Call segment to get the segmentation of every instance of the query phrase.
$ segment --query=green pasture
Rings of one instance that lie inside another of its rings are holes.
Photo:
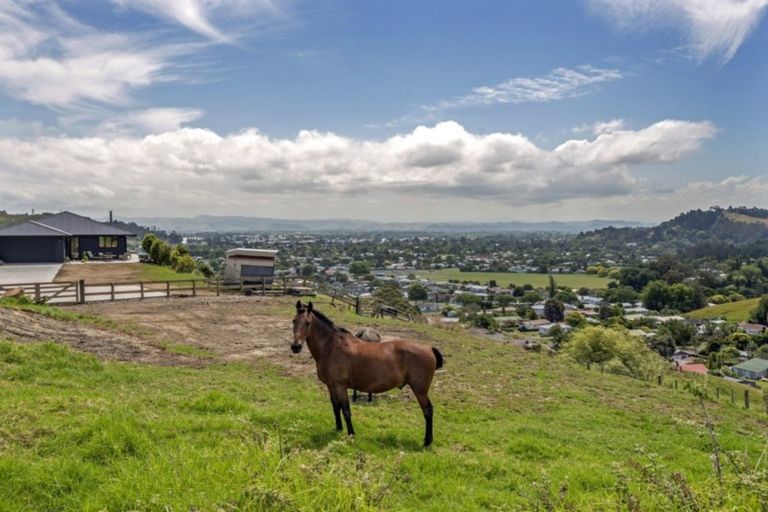
[[[510,283],[520,286],[530,284],[537,288],[548,287],[550,274],[532,273],[490,272],[461,272],[458,268],[453,269],[431,270],[424,270],[416,271],[417,277],[424,278],[439,282],[453,279],[463,281],[478,281],[483,284],[487,284],[491,280],[496,280],[499,286],[508,287]],[[582,287],[593,289],[606,288],[611,279],[591,274],[551,274],[558,286],[563,286],[575,289]]]
[[[716,319],[721,318],[733,322],[747,321],[751,315],[752,311],[756,308],[760,299],[757,298],[753,299],[749,299],[710,306],[689,312],[684,316],[694,319]]]
[[[436,376],[431,396],[435,406],[435,444],[422,449],[423,421],[420,410],[406,390],[379,396],[373,405],[352,405],[357,439],[336,433],[327,393],[313,375],[293,375],[279,365],[256,359],[243,364],[222,363],[205,354],[197,367],[166,367],[104,362],[53,343],[22,344],[0,341],[0,510],[143,510],[162,511],[309,510],[759,510],[767,494],[765,476],[740,475],[724,460],[720,480],[711,461],[713,446],[700,405],[681,376],[678,390],[667,377],[662,385],[588,370],[559,357],[534,353],[466,333],[386,320],[385,324],[412,329],[421,340],[439,347],[445,355],[445,372]],[[721,449],[754,466],[763,451],[767,432],[764,408],[745,411],[737,402],[706,400]],[[372,321],[330,308],[318,305],[346,326]],[[291,302],[279,300],[270,306],[290,318]],[[177,345],[172,350],[194,355],[196,350]],[[291,357],[286,336],[285,358]]]

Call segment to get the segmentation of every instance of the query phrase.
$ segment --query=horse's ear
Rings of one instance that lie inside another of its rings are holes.
[[[307,312],[311,313],[313,310],[313,304],[310,300],[307,305]]]
[[[296,308],[297,312],[301,312],[303,308],[303,306],[301,300],[298,300],[296,304]]]

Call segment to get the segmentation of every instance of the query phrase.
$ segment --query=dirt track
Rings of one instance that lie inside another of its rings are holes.
[[[290,373],[314,374],[315,366],[307,350],[295,357],[290,353],[291,331],[290,317],[286,312],[294,300],[286,298],[274,298],[231,296],[227,297],[210,297],[159,299],[92,304],[66,309],[99,316],[120,325],[119,329],[93,327],[77,322],[63,322],[32,313],[0,309],[0,336],[22,341],[49,340],[65,343],[79,350],[92,353],[102,358],[158,364],[204,364],[211,361],[250,361],[265,359],[284,367]],[[213,358],[199,358],[174,354],[161,348],[169,344],[181,344],[201,349],[213,354]],[[384,339],[395,337],[416,337],[406,329],[383,330]],[[355,325],[345,325],[353,330]]]

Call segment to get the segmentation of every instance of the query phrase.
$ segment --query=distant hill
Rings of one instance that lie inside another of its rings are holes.
[[[579,238],[617,246],[632,243],[645,245],[668,242],[683,245],[691,245],[709,241],[725,241],[733,243],[748,243],[768,240],[768,210],[754,207],[731,207],[725,208],[713,207],[707,210],[692,210],[681,214],[670,220],[651,227],[618,228],[612,227],[604,228],[582,233]]]
[[[597,220],[578,222],[504,222],[482,223],[389,223],[361,220],[344,219],[302,220],[279,219],[243,216],[221,216],[200,215],[190,218],[168,217],[139,217],[131,219],[139,225],[155,226],[166,231],[176,231],[180,233],[209,232],[370,232],[378,231],[399,232],[434,232],[457,233],[486,232],[552,232],[577,233],[611,226],[622,227],[643,225],[637,222],[625,221]]]
[[[9,213],[3,210],[0,210],[0,228],[23,222],[30,220],[37,220],[41,218],[52,214],[49,213],[33,214],[17,214]]]

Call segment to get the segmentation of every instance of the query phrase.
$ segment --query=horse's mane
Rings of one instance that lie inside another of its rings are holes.
[[[313,315],[326,325],[328,327],[338,332],[346,334],[351,334],[351,332],[345,328],[337,325],[329,318],[327,316],[315,309],[312,310]]]

